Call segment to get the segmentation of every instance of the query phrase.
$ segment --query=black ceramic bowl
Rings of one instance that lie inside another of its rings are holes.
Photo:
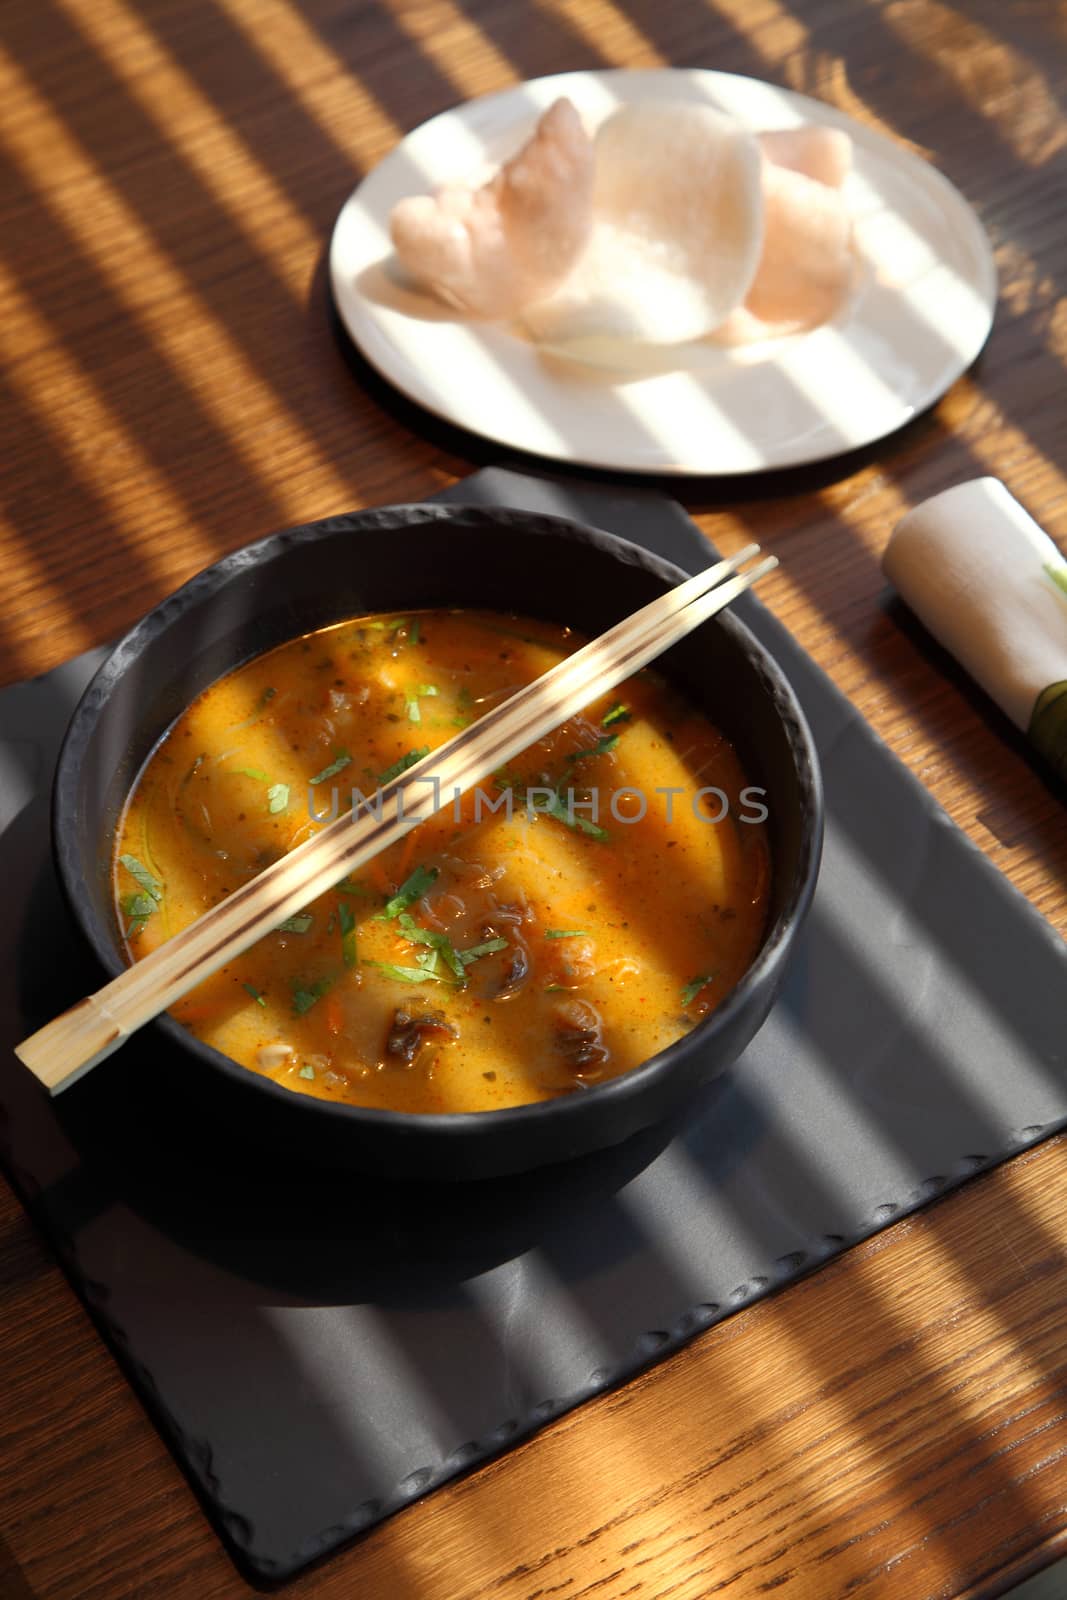
[[[109,850],[125,795],[156,742],[197,693],[233,667],[289,638],[360,613],[449,606],[482,607],[543,617],[595,635],[684,577],[679,570],[622,539],[557,518],[503,510],[415,505],[342,516],[275,535],[233,554],[197,576],[135,626],[100,668],[75,712],[59,759],[54,792],[54,846],[59,874],[75,918],[110,976],[125,966],[109,895]],[[488,1113],[416,1115],[361,1108],[300,1096],[231,1061],[164,1016],[126,1049],[160,1053],[160,1033],[181,1046],[182,1075],[153,1079],[150,1058],[135,1075],[139,1093],[181,1095],[186,1105],[298,1157],[398,1176],[437,1178],[492,1176],[562,1160],[615,1143],[663,1118],[741,1053],[767,1015],[813,892],[822,840],[822,793],[811,736],[784,675],[743,625],[727,613],[698,629],[655,663],[733,740],[750,782],[766,788],[772,864],[769,922],[761,950],[742,982],[719,1008],[684,1037],[637,1069],[570,1097]]]

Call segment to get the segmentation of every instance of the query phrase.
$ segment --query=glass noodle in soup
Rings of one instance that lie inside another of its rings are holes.
[[[201,1040],[298,1093],[415,1113],[489,1110],[574,1093],[637,1066],[685,1033],[730,993],[758,951],[766,915],[769,865],[762,792],[748,787],[733,748],[709,721],[652,671],[644,671],[582,711],[470,794],[454,800],[352,879],[341,882],[181,1000],[171,1013]],[[245,664],[204,691],[169,730],[144,766],[124,811],[113,862],[115,905],[129,958],[139,959],[346,809],[586,642],[560,626],[471,610],[359,617],[287,643]]]

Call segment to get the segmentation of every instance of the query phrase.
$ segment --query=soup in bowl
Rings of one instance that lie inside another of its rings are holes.
[[[741,1051],[769,1008],[816,874],[822,815],[811,739],[780,672],[735,618],[704,625],[650,669],[587,706],[467,796],[443,795],[439,813],[197,987],[153,1026],[183,1044],[190,1067],[182,1092],[301,1155],[425,1177],[490,1175],[562,1158],[617,1141],[663,1116]],[[57,771],[55,823],[60,872],[78,918],[109,971],[141,957],[347,808],[373,806],[377,787],[682,575],[624,541],[550,517],[416,506],[346,518],[277,536],[212,567],[138,625],[104,666],[77,711]]]
[[[410,1113],[486,1111],[579,1092],[641,1064],[678,1039],[731,993],[759,948],[766,914],[769,868],[763,789],[747,783],[733,747],[693,703],[652,672],[645,672],[583,709],[472,792],[443,796],[440,811],[354,877],[345,878],[172,1007],[172,1015],[204,1042],[298,1093]],[[114,861],[115,913],[131,959],[144,955],[347,809],[373,809],[378,786],[547,670],[584,642],[568,628],[503,614],[445,610],[357,618],[293,640],[247,663],[203,692],[168,731],[138,778],[119,829]]]

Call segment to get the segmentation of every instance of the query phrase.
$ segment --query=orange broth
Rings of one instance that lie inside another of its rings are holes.
[[[297,1093],[414,1113],[490,1110],[570,1093],[629,1070],[677,1039],[731,992],[759,948],[766,914],[768,853],[758,790],[749,792],[733,748],[706,718],[652,672],[643,672],[569,720],[475,792],[448,802],[437,815],[183,998],[171,1013],[203,1041]],[[418,752],[434,748],[585,642],[559,626],[488,613],[432,611],[355,619],[289,642],[233,671],[199,696],[157,745],[130,795],[114,850],[114,901],[130,960],[146,954],[330,820],[334,790],[342,812]]]

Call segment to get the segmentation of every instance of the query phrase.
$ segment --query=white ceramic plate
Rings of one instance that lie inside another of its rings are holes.
[[[705,70],[573,72],[532,81],[441,114],[412,132],[359,186],[339,214],[330,249],[334,301],[349,334],[372,365],[402,392],[440,416],[501,444],[561,461],[629,471],[686,474],[746,473],[819,460],[882,438],[935,401],[978,355],[991,327],[997,284],[989,241],[974,211],[949,181],[920,158],[827,105],[757,80]],[[546,353],[504,324],[465,319],[405,284],[392,256],[387,219],[396,200],[498,165],[525,141],[539,113],[563,93],[571,98],[591,129],[620,103],[669,98],[710,102],[756,130],[819,122],[845,129],[854,140],[854,167],[846,192],[853,215],[859,266],[854,294],[833,321],[807,333],[732,352],[703,340],[654,355],[643,370],[623,375],[580,365]]]

